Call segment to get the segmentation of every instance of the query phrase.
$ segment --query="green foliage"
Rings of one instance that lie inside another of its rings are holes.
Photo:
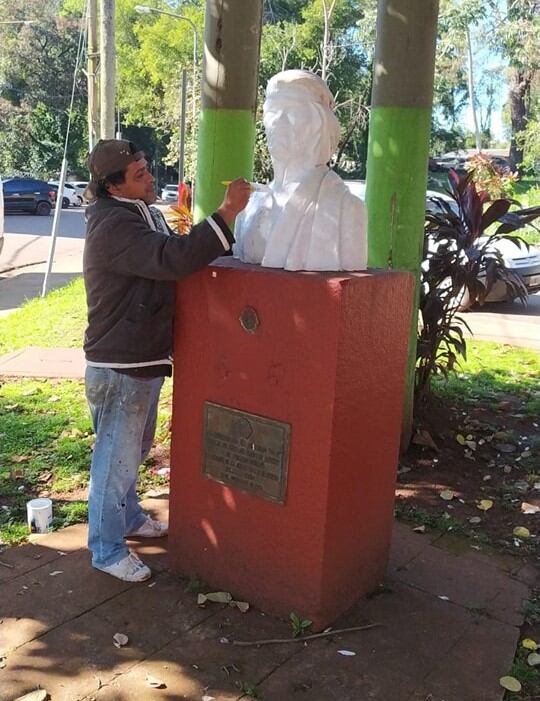
[[[23,25],[6,25],[1,27],[0,84],[0,172],[8,175],[27,174],[49,178],[58,175],[61,166],[78,44],[82,7],[66,10],[59,0],[13,0],[0,5],[0,20],[32,19],[35,23]],[[86,136],[86,87],[84,77],[80,72],[76,88],[73,119],[67,160],[73,173],[84,172],[83,155]]]
[[[507,269],[501,255],[493,246],[499,240],[505,239],[518,244],[521,240],[512,233],[538,217],[540,210],[509,210],[513,201],[502,198],[489,203],[489,195],[484,191],[478,191],[472,179],[472,171],[460,178],[452,169],[449,175],[451,202],[437,197],[433,199],[434,210],[426,212],[425,241],[425,262],[422,268],[419,309],[421,322],[418,334],[415,385],[416,402],[421,402],[430,394],[432,378],[439,374],[446,378],[454,370],[458,357],[466,358],[465,330],[469,330],[467,324],[458,314],[460,306],[471,306],[476,303],[483,304],[495,283],[503,282],[510,297],[526,300],[528,293],[520,276]],[[495,232],[487,233],[496,224]]]
[[[312,621],[308,619],[303,619],[298,616],[294,611],[289,614],[289,618],[292,629],[293,637],[298,637],[302,636],[307,629],[312,625]]]
[[[478,190],[483,191],[488,193],[489,197],[493,200],[503,197],[511,197],[513,193],[516,176],[508,167],[499,166],[491,159],[482,153],[476,153],[466,164],[466,170],[472,174],[472,178]]]
[[[43,298],[36,298],[27,302],[15,312],[0,320],[0,355],[31,345],[45,347],[80,347],[86,324],[86,306],[83,279],[79,278],[61,288],[50,292]]]

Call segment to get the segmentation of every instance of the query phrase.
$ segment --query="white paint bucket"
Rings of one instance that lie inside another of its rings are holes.
[[[47,498],[38,498],[27,502],[27,519],[29,528],[32,533],[46,533],[51,530],[52,520],[52,501]]]

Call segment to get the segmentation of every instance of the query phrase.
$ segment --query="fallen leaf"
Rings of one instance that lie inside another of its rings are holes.
[[[215,603],[229,604],[232,600],[232,595],[228,592],[211,592],[206,594],[199,594],[197,600],[197,604],[201,605],[208,601]]]
[[[63,573],[63,571],[54,571],[49,573],[49,576],[53,577]]]
[[[439,493],[440,498],[441,498],[446,501],[451,501],[456,495],[454,491],[447,489],[448,490],[444,490]]]
[[[44,689],[38,689],[13,700],[16,701],[46,701],[48,696],[48,692]]]
[[[241,613],[245,613],[249,610],[250,606],[251,605],[247,602],[237,601],[231,601],[229,606],[236,607]]]
[[[120,648],[128,644],[129,640],[128,636],[122,633],[116,633],[113,637],[113,643],[115,647]]]
[[[45,483],[49,481],[52,477],[52,473],[50,472],[44,472],[37,478],[37,482],[41,483]]]
[[[215,697],[204,694],[201,700],[202,701],[216,701]]]
[[[11,459],[11,462],[15,463],[19,463],[24,462],[29,460],[29,456],[25,455],[12,455],[10,459]]]
[[[515,678],[511,676],[504,676],[499,679],[500,686],[509,691],[514,692],[519,692],[521,689],[521,683]]]
[[[530,531],[526,528],[522,526],[518,526],[513,529],[513,535],[517,537],[522,539],[526,539],[530,537]]]
[[[511,453],[516,451],[516,447],[514,445],[505,443],[501,443],[499,444],[495,444],[495,448],[500,452],[505,453]]]
[[[413,529],[414,532],[423,533],[425,532],[426,528],[426,526],[425,525],[421,525],[414,528]]]
[[[456,441],[461,445],[465,445],[466,441],[466,438],[461,434],[457,434],[456,437]]]
[[[60,401],[61,397],[57,395],[51,395],[47,401],[52,403]]]
[[[493,504],[493,501],[488,499],[483,499],[485,500],[481,500],[476,504],[477,508],[483,511],[487,511],[492,508]]]
[[[529,638],[526,638],[521,641],[521,646],[526,649],[534,651],[536,651],[538,647],[538,645],[534,640]]]
[[[477,449],[477,444],[475,441],[471,440],[466,440],[465,444],[473,451]]]
[[[338,654],[345,656],[356,656],[356,652],[348,650],[338,650]]]
[[[429,447],[438,452],[438,447],[434,441],[431,435],[427,430],[419,429],[416,433],[412,440],[413,444]]]
[[[469,519],[469,523],[474,524],[472,525],[481,523],[482,520],[481,517],[480,517],[474,516],[476,517],[472,517]]]
[[[525,514],[535,514],[539,512],[540,512],[540,507],[526,502],[522,502],[521,507],[521,511]]]
[[[166,688],[166,685],[162,680],[147,674],[145,678],[145,684],[150,687],[159,689],[160,688]]]
[[[449,601],[449,597],[445,595],[439,595],[438,598],[444,601]]]
[[[527,659],[527,663],[531,666],[535,666],[540,665],[540,654],[536,653],[537,652],[533,652],[528,655]]]

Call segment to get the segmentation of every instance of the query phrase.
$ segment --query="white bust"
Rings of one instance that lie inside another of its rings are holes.
[[[333,97],[324,81],[316,74],[303,70],[289,70],[274,75],[268,83],[263,111],[266,136],[275,176],[269,186],[260,186],[252,195],[246,208],[236,219],[234,255],[245,262],[289,270],[335,271],[365,269],[367,262],[367,219],[364,205],[359,198],[351,194],[341,178],[326,165],[337,147],[340,133],[339,123],[333,111]]]

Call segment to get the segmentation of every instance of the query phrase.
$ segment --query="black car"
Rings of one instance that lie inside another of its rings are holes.
[[[4,209],[6,213],[23,212],[45,216],[49,215],[55,203],[56,197],[56,192],[47,182],[37,179],[20,177],[8,178],[3,183],[3,187]]]

